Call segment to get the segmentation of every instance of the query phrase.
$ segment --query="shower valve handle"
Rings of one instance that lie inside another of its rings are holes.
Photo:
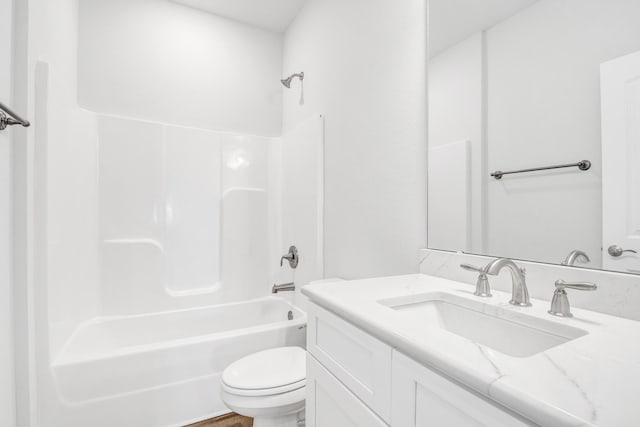
[[[286,255],[282,256],[280,260],[280,264],[281,268],[283,266],[283,262],[285,259],[289,261],[289,266],[293,269],[295,269],[298,265],[299,260],[297,247],[293,246],[290,246],[289,251]]]

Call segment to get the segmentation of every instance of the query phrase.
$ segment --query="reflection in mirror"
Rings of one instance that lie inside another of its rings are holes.
[[[640,1],[615,0],[430,0],[429,44],[429,248],[629,272],[640,274],[640,162]]]

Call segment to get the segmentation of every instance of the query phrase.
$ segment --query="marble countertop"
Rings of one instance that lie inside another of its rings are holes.
[[[533,307],[516,307],[509,304],[510,294],[494,291],[492,299],[473,296],[474,287],[468,284],[426,275],[411,275],[308,285],[301,290],[313,302],[333,312],[415,360],[439,371],[536,423],[545,426],[640,426],[640,322],[616,317],[572,307],[573,318],[557,318],[548,314],[549,301],[531,299]],[[385,299],[422,294],[429,292],[445,292],[498,307],[507,318],[510,313],[520,313],[588,331],[586,335],[529,357],[517,357],[509,356],[437,327],[420,324],[377,301]]]

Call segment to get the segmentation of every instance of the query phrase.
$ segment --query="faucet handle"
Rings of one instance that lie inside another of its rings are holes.
[[[483,267],[479,267],[468,264],[463,264],[465,263],[461,264],[460,263],[460,267],[468,271],[472,271],[481,273],[485,273],[485,272]]]
[[[478,272],[479,274],[476,284],[476,289],[474,295],[482,297],[492,297],[490,286],[486,273],[485,268],[483,268],[467,264],[460,264],[460,267],[464,269],[469,271]]]
[[[592,291],[597,289],[597,285],[589,282],[566,282],[560,279],[555,282],[555,286],[557,290],[563,290],[567,288],[571,289],[587,291]]]
[[[548,311],[549,314],[560,317],[573,317],[573,314],[571,313],[569,301],[565,289],[571,289],[588,291],[592,291],[598,289],[595,284],[587,282],[566,282],[563,280],[557,280],[555,283],[555,289],[553,296],[550,309]]]
[[[298,250],[297,250],[296,246],[290,246],[288,253],[282,256],[280,260],[280,264],[281,268],[283,266],[283,262],[284,260],[288,260],[289,266],[293,269],[297,268],[299,260]]]

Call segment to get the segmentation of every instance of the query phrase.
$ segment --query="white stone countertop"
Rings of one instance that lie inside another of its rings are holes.
[[[474,285],[419,274],[329,283],[313,283],[303,288],[302,292],[313,302],[329,310],[424,365],[435,369],[532,421],[542,426],[609,426],[613,427],[640,426],[640,322],[572,307],[573,318],[559,318],[548,314],[549,302],[532,299],[532,307],[518,307],[508,304],[511,294],[492,290],[493,298],[484,298],[473,296]],[[431,292],[444,292],[493,306],[500,317],[506,318],[524,315],[584,330],[587,334],[528,357],[516,357],[507,355],[435,326],[414,321],[415,317],[405,315],[377,301],[385,299],[424,294]]]

